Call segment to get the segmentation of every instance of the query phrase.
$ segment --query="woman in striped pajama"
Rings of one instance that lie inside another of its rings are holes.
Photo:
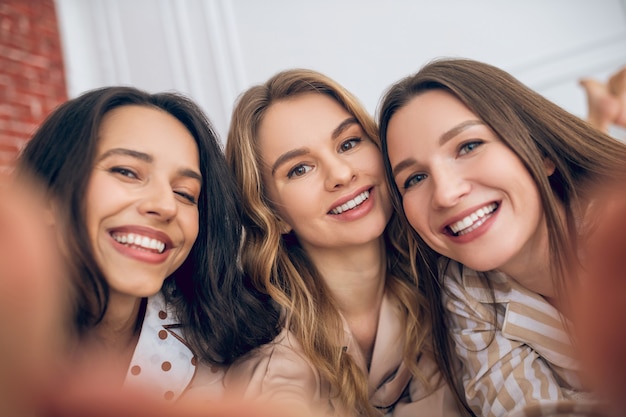
[[[540,96],[503,71],[481,62],[459,59],[433,61],[415,74],[393,85],[383,98],[380,114],[380,131],[387,173],[391,183],[394,203],[416,233],[408,232],[409,246],[413,249],[423,281],[430,284],[431,297],[441,299],[443,313],[439,314],[436,338],[442,353],[453,347],[462,365],[441,361],[448,374],[459,374],[470,408],[478,415],[502,416],[525,409],[550,413],[573,411],[590,397],[580,375],[579,363],[569,328],[572,305],[568,302],[580,254],[576,243],[591,219],[586,214],[593,203],[592,192],[598,183],[624,173],[626,145],[604,134]]]

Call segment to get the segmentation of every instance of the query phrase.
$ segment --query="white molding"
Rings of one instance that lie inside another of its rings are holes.
[[[230,52],[231,60],[232,73],[235,78],[235,85],[234,83],[235,94],[243,90],[247,85],[247,77],[246,75],[242,49],[239,40],[236,23],[235,13],[232,1],[228,0],[221,0],[223,15],[223,19],[226,25],[226,30],[228,45],[228,51]]]
[[[507,68],[508,71],[537,91],[548,89],[572,79],[578,79],[608,69],[612,69],[622,66],[626,63],[626,29],[622,32],[613,36],[595,41],[589,44],[579,46],[576,50],[564,51],[560,54],[551,56],[546,60],[539,62],[526,62],[523,67]]]
[[[295,66],[309,66],[320,70],[342,82],[373,110],[385,88],[398,77],[417,69],[419,63],[439,53],[448,54],[452,51],[492,62],[508,71],[532,88],[551,97],[579,113],[584,110],[577,80],[584,76],[603,76],[626,62],[626,0],[606,0],[603,7],[581,1],[566,9],[568,0],[556,1],[546,8],[548,15],[560,17],[561,21],[547,22],[528,32],[512,28],[507,32],[506,20],[516,16],[503,15],[505,20],[496,22],[503,39],[491,44],[485,34],[494,29],[486,26],[473,27],[473,20],[458,14],[452,16],[456,35],[438,37],[431,42],[422,42],[436,27],[413,27],[411,17],[399,14],[404,10],[415,10],[409,3],[381,6],[374,0],[362,0],[363,8],[348,10],[326,0],[312,14],[308,3],[296,4],[287,0],[270,0],[262,3],[252,0],[55,0],[61,25],[68,94],[71,98],[86,90],[109,84],[133,83],[140,86],[146,81],[147,88],[163,90],[174,89],[192,97],[210,116],[222,138],[227,130],[233,106],[238,95],[248,87],[250,81],[260,82],[279,70]],[[400,23],[401,41],[383,27],[379,35],[363,38],[359,31],[381,20],[376,7],[385,7],[385,16],[395,15]],[[333,22],[347,23],[330,31],[319,27],[318,20],[327,12],[333,12]],[[539,0],[517,7],[528,18],[538,11]],[[142,48],[150,49],[146,55],[152,62],[134,68]],[[482,1],[484,9],[476,8],[476,13],[498,13]],[[588,26],[579,23],[588,11],[593,19]],[[128,38],[138,33],[142,35],[139,41]],[[160,22],[145,21],[147,14]],[[351,26],[356,24],[358,29],[352,33]],[[542,48],[542,38],[548,47]],[[305,24],[301,29],[298,18]]]
[[[228,0],[206,0],[204,4],[204,18],[209,34],[208,40],[211,46],[212,60],[217,77],[217,87],[219,92],[223,114],[229,119],[234,101],[244,82],[244,68],[242,62],[241,53],[235,32],[233,12]]]
[[[131,84],[132,80],[130,66],[127,57],[127,50],[118,5],[118,0],[95,0],[93,9],[93,18],[96,30],[96,38],[98,45],[104,56],[100,61],[102,69],[102,82],[105,84]]]
[[[172,72],[173,84],[173,88],[179,91],[190,91],[190,82],[187,75],[185,61],[181,46],[183,42],[180,38],[180,33],[178,29],[178,25],[171,24],[171,17],[175,15],[175,3],[171,0],[158,0],[159,15],[161,19],[161,26],[164,32],[166,45],[166,52],[167,62]]]
[[[207,99],[206,91],[202,87],[202,69],[197,55],[204,52],[193,35],[193,28],[190,22],[192,22],[191,15],[189,11],[189,2],[185,1],[173,1],[172,4],[175,4],[174,11],[174,15],[178,34],[179,46],[181,52],[184,72],[186,74],[187,86],[183,91],[191,93],[192,92],[195,99],[202,104],[205,104]]]

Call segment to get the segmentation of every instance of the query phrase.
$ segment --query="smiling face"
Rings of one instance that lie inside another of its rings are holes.
[[[395,182],[402,195],[403,208],[411,225],[431,248],[478,271],[498,269],[514,277],[536,259],[542,259],[541,252],[545,253],[547,234],[538,189],[526,168],[513,151],[486,125],[453,95],[441,90],[430,90],[413,98],[393,115],[389,123],[387,136],[389,157]]]
[[[198,234],[199,216],[196,202],[201,190],[198,149],[194,139],[182,123],[168,113],[158,109],[140,106],[122,106],[107,113],[101,125],[97,152],[86,196],[86,222],[95,258],[109,285],[112,293],[141,297],[153,295],[161,289],[164,280],[178,268],[188,255]]]
[[[338,249],[365,244],[380,239],[391,214],[391,207],[385,181],[380,151],[372,140],[368,138],[355,118],[333,99],[323,94],[310,93],[274,103],[267,111],[259,129],[259,149],[263,163],[263,182],[269,198],[281,217],[294,231],[303,247],[309,251],[332,248]]]

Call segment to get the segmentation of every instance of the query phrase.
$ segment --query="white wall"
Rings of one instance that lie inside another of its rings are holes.
[[[307,67],[319,70],[336,79],[359,97],[373,114],[381,94],[390,84],[434,58],[444,56],[461,56],[482,60],[501,67],[558,104],[583,117],[586,112],[584,95],[577,82],[580,77],[591,76],[602,79],[626,63],[626,0],[536,0],[514,1],[490,0],[451,0],[435,2],[424,0],[314,0],[56,0],[65,54],[69,95],[73,97],[86,90],[104,85],[130,84],[152,91],[175,90],[188,94],[206,110],[221,136],[225,137],[234,99],[248,86],[261,82],[279,70],[294,67]]]

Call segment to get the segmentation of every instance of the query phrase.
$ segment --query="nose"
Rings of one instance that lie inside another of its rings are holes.
[[[156,179],[152,179],[144,188],[138,208],[141,214],[152,217],[161,221],[168,222],[177,215],[178,206],[175,195],[168,181]]]
[[[432,204],[435,209],[439,209],[451,207],[459,203],[469,192],[471,188],[470,182],[457,172],[450,167],[441,167],[436,170],[431,170],[431,182],[433,189]]]
[[[353,181],[356,177],[355,169],[349,161],[340,156],[336,156],[327,160],[326,167],[327,172],[326,174],[325,185],[327,189],[331,191],[344,186]]]

